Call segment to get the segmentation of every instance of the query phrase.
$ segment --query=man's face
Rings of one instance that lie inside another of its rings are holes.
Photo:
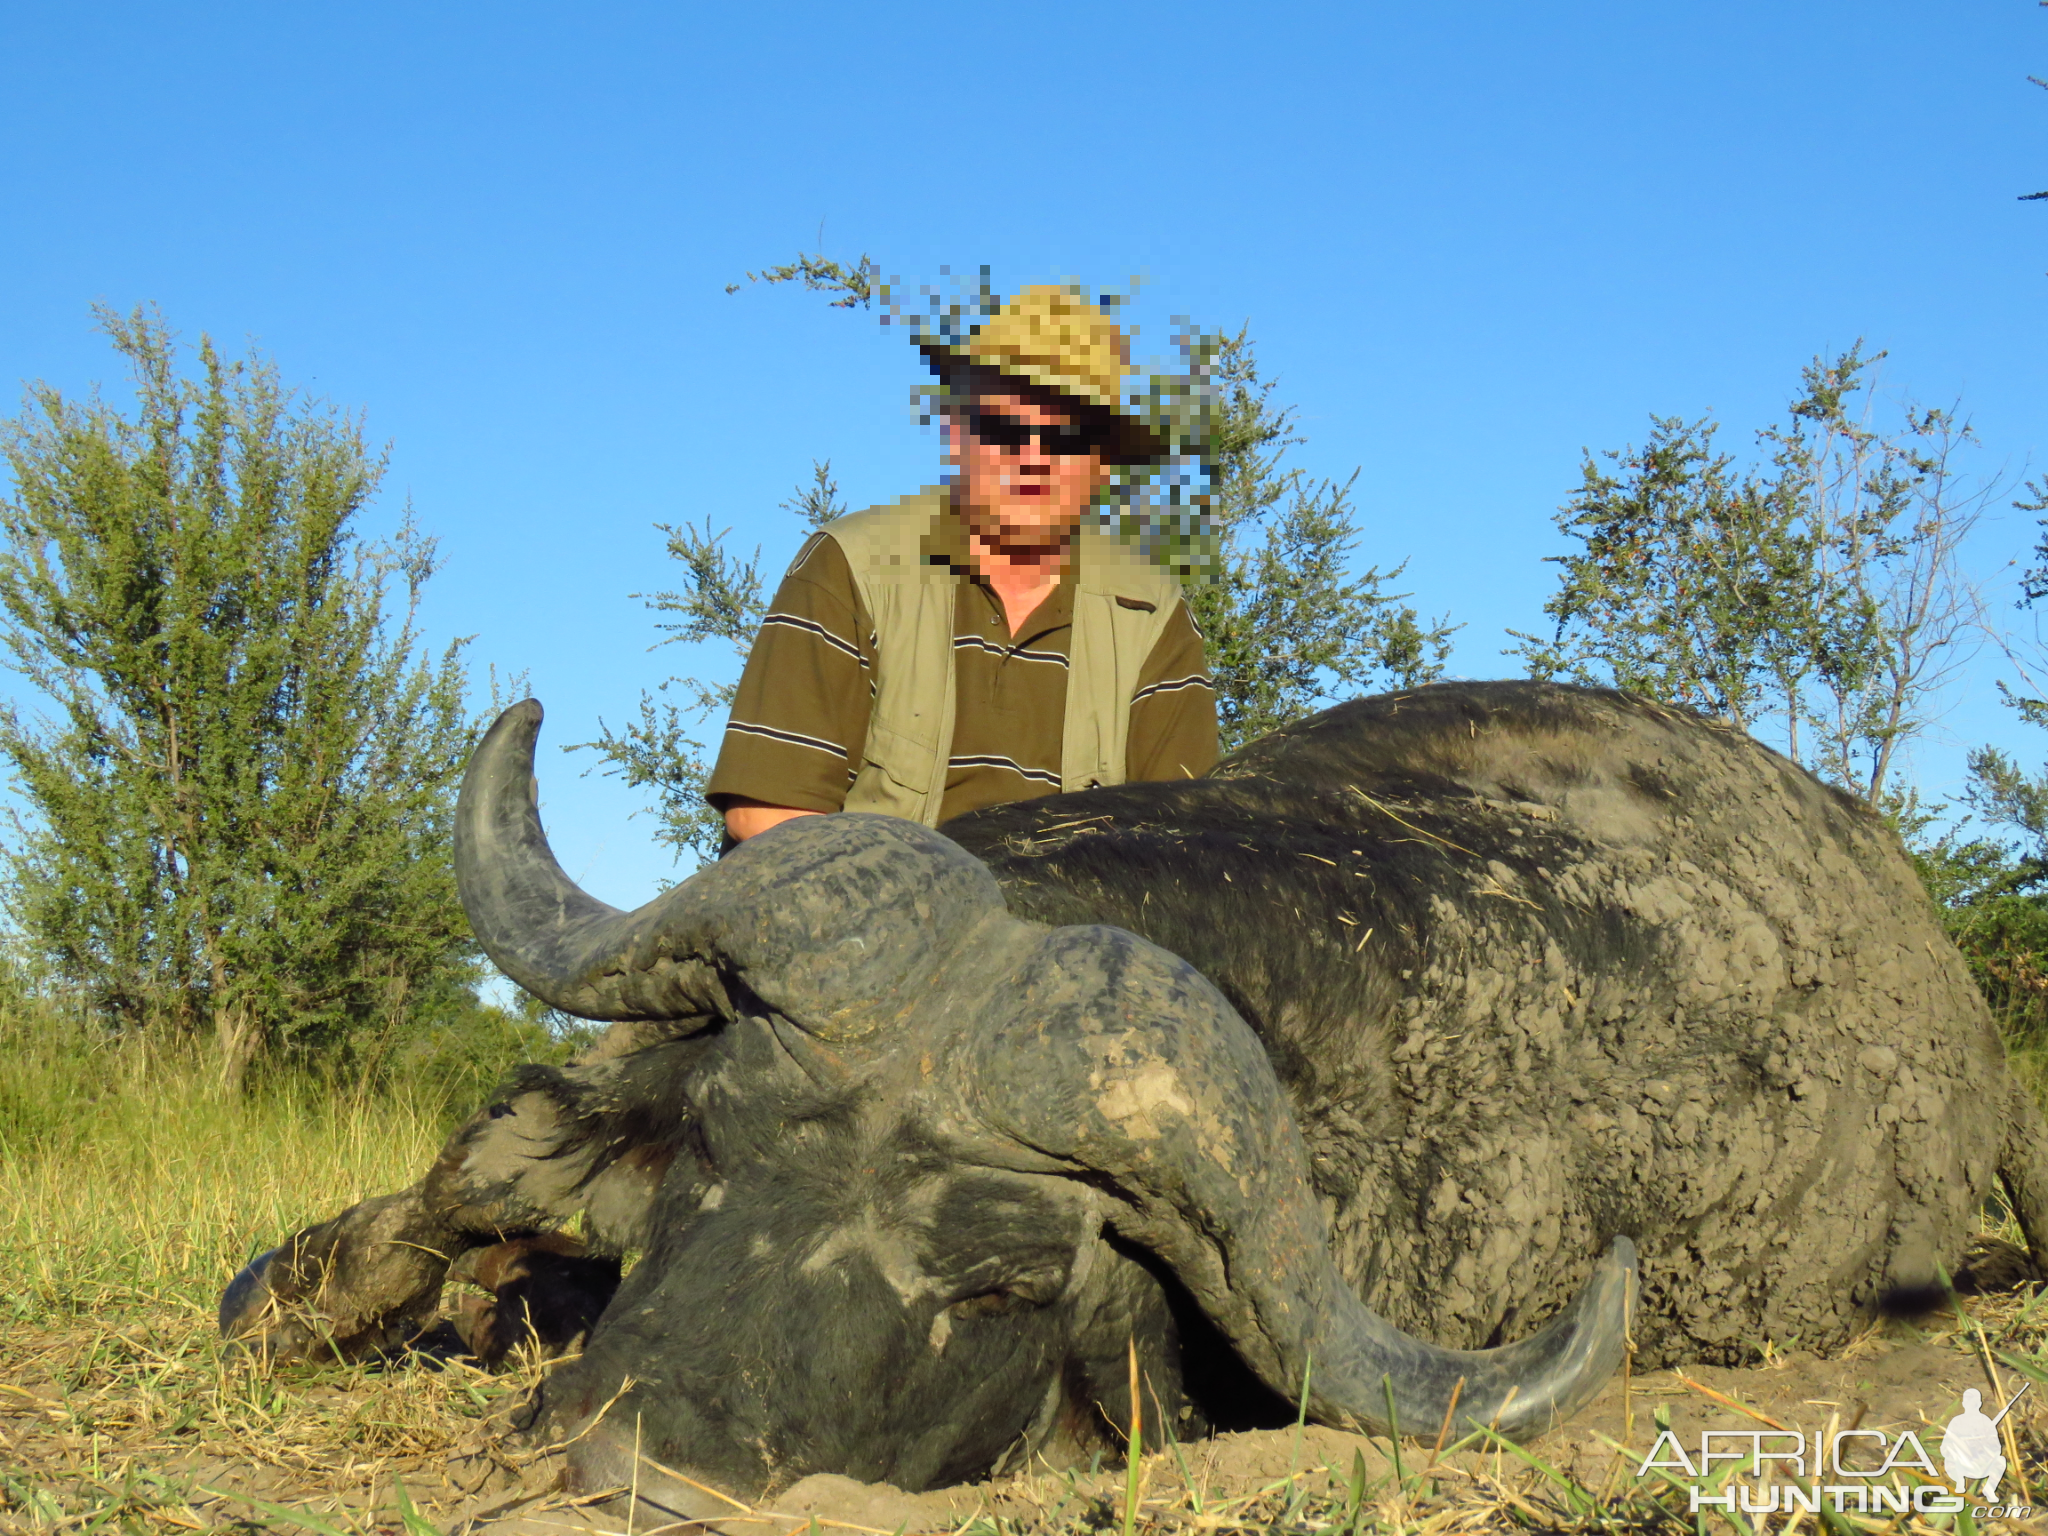
[[[963,408],[942,421],[948,460],[957,469],[963,513],[974,532],[998,549],[1019,551],[1052,548],[1063,542],[1109,476],[1100,446],[1076,415],[1053,403],[1018,394],[989,392],[974,394]],[[1065,452],[1086,442],[1087,452]]]

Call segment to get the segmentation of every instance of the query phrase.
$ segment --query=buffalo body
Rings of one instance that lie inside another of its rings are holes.
[[[223,1325],[286,1350],[376,1348],[430,1314],[446,1255],[583,1216],[599,1247],[645,1249],[576,1359],[550,1376],[538,1411],[589,1483],[629,1480],[633,1454],[751,1493],[824,1471],[921,1486],[977,1476],[1025,1452],[1082,1454],[1128,1416],[1126,1347],[1183,1425],[1258,1422],[1301,1393],[1324,1421],[1433,1430],[1449,1406],[1535,1433],[1599,1389],[1631,1333],[1639,1366],[1738,1358],[1758,1343],[1833,1348],[1890,1296],[1924,1293],[1961,1255],[1979,1205],[2000,1181],[2038,1258],[2048,1226],[2043,1126],[1895,837],[1867,810],[1739,733],[1621,694],[1509,683],[1443,685],[1346,704],[1248,747],[1202,780],[1102,789],[977,812],[934,833],[879,817],[804,818],[775,828],[634,914],[598,905],[563,878],[541,840],[530,776],[537,706],[507,713],[470,770],[457,848],[466,902],[485,947],[521,983],[569,1011],[620,1022],[582,1063],[523,1072],[454,1140],[419,1187],[357,1207],[252,1265],[223,1304]],[[643,1461],[639,1483],[687,1515],[702,1497]]]

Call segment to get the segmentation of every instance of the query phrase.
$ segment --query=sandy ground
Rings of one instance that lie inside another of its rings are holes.
[[[218,1361],[192,1319],[165,1319],[160,1327],[7,1341],[0,1379],[0,1529],[25,1530],[289,1528],[294,1512],[331,1530],[534,1536],[583,1531],[649,1536],[668,1519],[646,1501],[629,1513],[625,1497],[572,1502],[556,1491],[560,1460],[523,1444],[503,1424],[532,1377],[487,1377],[462,1364],[269,1373]],[[1691,1452],[1702,1429],[1824,1431],[1916,1431],[1938,1463],[1940,1430],[1970,1386],[1995,1410],[2025,1379],[1997,1356],[2033,1360],[2041,1342],[2016,1297],[1973,1300],[1969,1318],[1878,1325],[1833,1360],[1788,1353],[1742,1369],[1706,1367],[1620,1379],[1569,1424],[1527,1447],[1548,1472],[1499,1447],[1433,1457],[1430,1433],[1402,1446],[1399,1482],[1387,1443],[1316,1426],[1221,1436],[1148,1454],[1141,1466],[1141,1523],[1147,1530],[1325,1530],[1348,1523],[1354,1474],[1363,1466],[1368,1510],[1387,1527],[1424,1530],[1644,1528],[1646,1509],[1623,1519],[1638,1465],[1665,1423]],[[778,1536],[811,1523],[840,1532],[955,1531],[983,1520],[1015,1533],[1122,1530],[1125,1472],[1040,1467],[998,1482],[916,1496],[838,1478],[809,1478],[757,1510],[734,1501],[718,1528],[735,1536]],[[2021,1396],[2008,1420],[2022,1467],[2007,1492],[2022,1503],[2048,1505],[2048,1406],[2038,1388]],[[2048,1519],[2003,1523],[2048,1532]]]

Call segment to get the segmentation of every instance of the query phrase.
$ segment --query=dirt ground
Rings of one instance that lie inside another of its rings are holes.
[[[325,1533],[475,1532],[477,1536],[652,1536],[671,1520],[622,1496],[572,1501],[556,1491],[560,1460],[507,1434],[504,1416],[532,1384],[534,1370],[490,1377],[459,1362],[270,1372],[220,1355],[200,1319],[173,1316],[117,1330],[6,1338],[0,1361],[0,1530],[309,1529]],[[1653,1506],[1634,1471],[1666,1424],[1692,1454],[1701,1429],[1824,1431],[1915,1430],[1938,1465],[1940,1429],[1972,1386],[1993,1412],[2024,1385],[2048,1339],[2048,1307],[1996,1296],[1968,1301],[1966,1314],[1876,1325],[1835,1359],[1776,1353],[1746,1369],[1703,1367],[1618,1380],[1570,1424],[1526,1447],[1539,1466],[1502,1444],[1432,1454],[1433,1432],[1403,1444],[1397,1468],[1387,1442],[1314,1426],[1229,1435],[1154,1451],[1141,1462],[1137,1527],[1150,1531],[1696,1530],[1683,1492]],[[1003,1536],[1125,1530],[1126,1471],[1038,1468],[994,1483],[915,1496],[836,1478],[809,1478],[759,1510],[736,1501],[715,1527],[736,1536],[781,1536],[800,1527],[884,1536],[903,1530]],[[2048,1507],[2048,1405],[2038,1387],[2021,1395],[2007,1421],[2020,1464],[2006,1497]],[[1945,1516],[1874,1516],[1834,1528],[1962,1529]],[[1786,1530],[1783,1514],[1732,1521],[1712,1512],[1708,1529]],[[2048,1532],[2048,1509],[2029,1517],[1978,1524]]]

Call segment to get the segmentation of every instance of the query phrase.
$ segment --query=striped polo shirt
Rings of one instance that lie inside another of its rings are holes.
[[[823,813],[840,809],[860,763],[874,692],[877,638],[843,552],[831,538],[817,534],[806,544],[785,576],[751,649],[706,794],[716,807],[733,795]],[[934,537],[939,557],[955,569],[955,726],[940,813],[942,821],[981,807],[1058,793],[1072,619],[1071,583],[1062,580],[1012,635],[998,595],[970,571],[962,526],[949,514]],[[1132,702],[1126,775],[1131,780],[1191,777],[1206,772],[1218,755],[1215,702],[1200,635],[1182,601],[1141,671]]]

